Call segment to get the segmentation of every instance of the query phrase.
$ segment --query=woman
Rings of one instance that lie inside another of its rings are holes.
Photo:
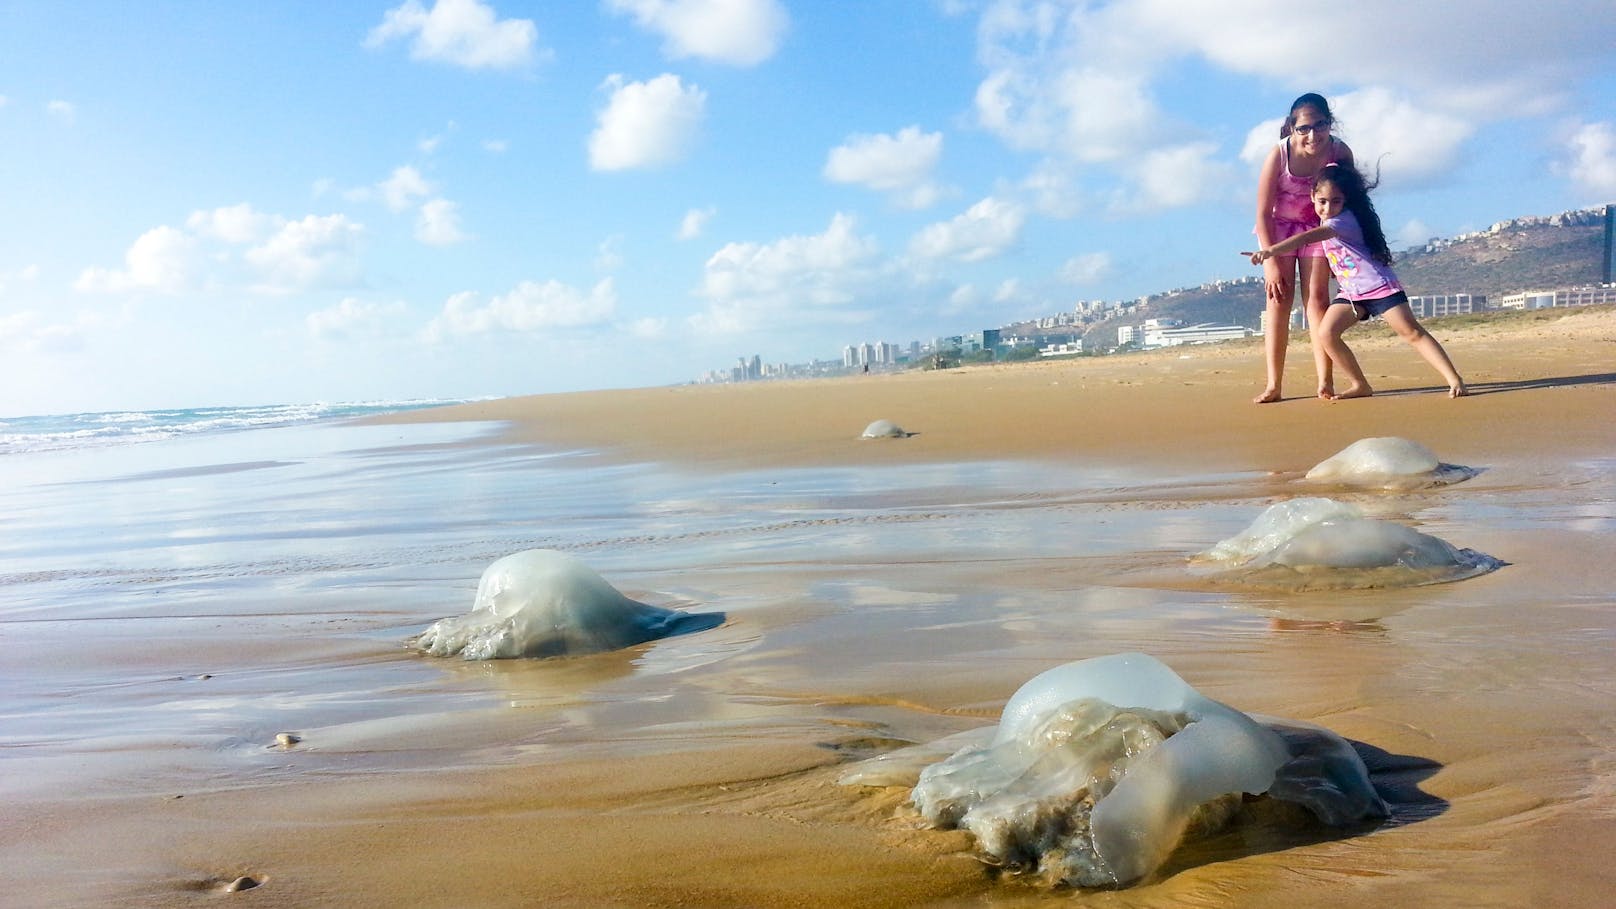
[[[1259,248],[1265,249],[1320,225],[1310,197],[1314,178],[1327,164],[1353,165],[1352,153],[1345,143],[1331,135],[1334,119],[1324,97],[1310,92],[1296,99],[1281,129],[1280,140],[1266,158],[1258,178],[1256,232]],[[1267,259],[1263,264],[1266,289],[1268,322],[1265,338],[1267,385],[1254,403],[1272,403],[1282,399],[1281,385],[1289,336],[1289,323],[1296,287],[1301,285],[1309,329],[1318,326],[1328,308],[1330,274],[1320,243],[1311,243],[1284,255]],[[1315,338],[1311,343],[1318,380],[1317,396],[1328,399],[1334,395],[1330,360]]]

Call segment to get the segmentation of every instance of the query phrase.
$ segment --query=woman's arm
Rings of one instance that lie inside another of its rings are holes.
[[[1276,144],[1271,150],[1260,170],[1256,198],[1256,208],[1255,231],[1257,237],[1259,248],[1265,248],[1273,242],[1273,208],[1276,198],[1280,160],[1280,150]]]

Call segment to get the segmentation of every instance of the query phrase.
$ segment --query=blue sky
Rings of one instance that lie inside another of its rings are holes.
[[[203,3],[4,1],[0,19],[0,415],[230,404],[468,397],[679,383],[756,353],[769,363],[838,357],[844,344],[923,339],[1253,271],[1235,255],[1250,239],[1256,169],[1293,97],[1308,90],[1326,93],[1359,160],[1382,159],[1381,214],[1404,243],[1484,228],[1497,220],[1616,202],[1616,19],[1607,0],[1362,3],[1270,20],[1270,2],[946,0],[640,0]]]

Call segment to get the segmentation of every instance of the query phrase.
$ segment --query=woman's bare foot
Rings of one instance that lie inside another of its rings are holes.
[[[1253,399],[1253,403],[1261,404],[1278,402],[1282,400],[1282,396],[1281,391],[1277,388],[1268,388]]]
[[[1367,397],[1374,395],[1372,389],[1368,384],[1352,385],[1344,391],[1339,393],[1334,396],[1333,400],[1338,400]]]
[[[1332,383],[1327,383],[1320,386],[1317,393],[1317,397],[1324,400],[1333,400],[1336,396]]]
[[[1462,381],[1458,381],[1450,386],[1449,398],[1455,398],[1469,395],[1467,386]]]

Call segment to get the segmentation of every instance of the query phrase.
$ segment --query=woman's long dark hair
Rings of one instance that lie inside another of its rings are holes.
[[[1292,133],[1298,111],[1304,107],[1311,107],[1315,109],[1327,124],[1333,128],[1336,122],[1326,100],[1322,95],[1310,92],[1302,95],[1293,102],[1280,130],[1280,138],[1287,138]]]
[[[1344,198],[1344,208],[1354,214],[1362,230],[1366,246],[1375,261],[1388,266],[1393,265],[1393,258],[1379,217],[1368,194],[1378,185],[1379,175],[1371,182],[1355,166],[1331,163],[1322,168],[1315,179],[1315,193],[1322,184],[1331,184],[1341,191]]]

